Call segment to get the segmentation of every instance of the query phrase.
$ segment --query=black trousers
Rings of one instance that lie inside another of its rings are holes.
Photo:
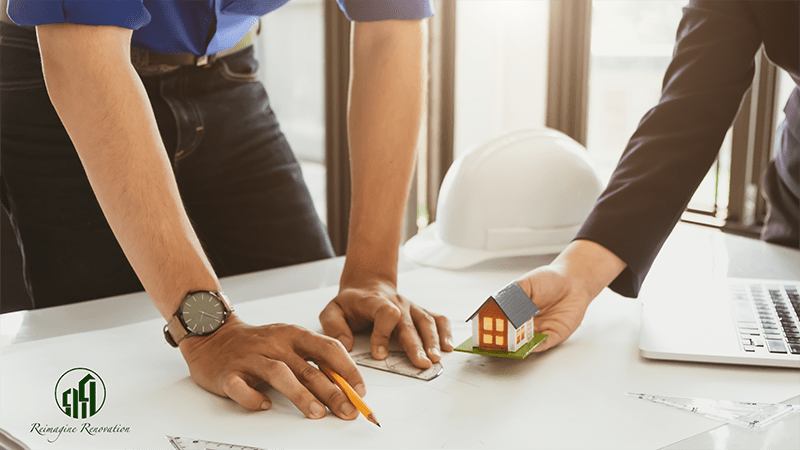
[[[142,77],[189,217],[219,277],[332,257],[333,253],[325,227],[317,216],[298,164],[278,124],[262,84],[257,79],[257,64],[251,47],[216,61],[211,67],[183,67],[165,74]],[[35,32],[0,22],[0,172],[3,204],[13,226],[24,257],[25,283],[35,307],[52,306],[137,291],[143,289],[107,223],[93,193],[75,149],[50,102],[44,84]]]

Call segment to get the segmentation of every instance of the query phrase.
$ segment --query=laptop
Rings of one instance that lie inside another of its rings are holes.
[[[647,358],[656,359],[800,368],[800,293],[800,281],[734,278],[721,278],[710,282],[661,291],[648,291],[646,296],[639,295],[643,305],[639,346],[641,355]]]

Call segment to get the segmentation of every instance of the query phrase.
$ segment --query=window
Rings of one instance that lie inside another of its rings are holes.
[[[497,336],[495,336],[495,343],[500,346],[504,345],[504,337],[499,335]]]
[[[586,145],[604,181],[609,178],[641,117],[658,102],[664,72],[671,59],[677,27],[687,0],[539,0],[432,0],[437,14],[429,21],[430,47],[427,122],[421,135],[416,179],[412,186],[403,235],[405,240],[436,218],[435,208],[442,179],[453,159],[472,147],[502,133],[519,128],[547,125],[565,132]],[[689,208],[728,222],[750,224],[749,203],[761,203],[754,181],[760,172],[754,165],[745,176],[739,160],[753,160],[752,156],[742,157],[738,142],[753,142],[761,153],[770,145],[758,136],[748,136],[740,130],[774,128],[761,114],[740,126],[738,119],[732,135],[726,138],[718,160],[695,194]],[[328,227],[338,253],[343,255],[349,211],[345,204],[350,192],[343,188],[339,196],[331,196],[349,183],[348,166],[346,157],[337,163],[329,156],[326,164],[328,176]],[[327,67],[333,67],[325,81],[349,66],[345,26],[339,31],[325,35]],[[342,120],[327,123],[326,133],[338,142],[336,156],[346,154],[346,123]],[[766,88],[752,90],[760,110],[773,110],[773,83],[765,80]],[[338,97],[328,102],[337,105],[346,104],[346,76],[337,83]],[[333,2],[325,2],[325,25],[341,15]],[[786,77],[778,82],[778,97],[784,98],[794,81]],[[296,0],[292,3],[321,5],[322,0]],[[290,141],[298,148],[300,142],[287,131]],[[339,109],[327,117],[345,117]]]
[[[455,89],[455,157],[505,131],[544,125],[546,100],[548,25],[549,2],[522,0],[471,0],[456,2]]]
[[[702,214],[713,217],[724,216],[728,205],[728,196],[729,192],[726,188],[730,181],[731,152],[732,140],[732,130],[729,130],[722,144],[718,157],[696,190],[688,206],[688,211]]]
[[[260,37],[255,45],[260,64],[259,73],[269,95],[270,103],[299,162],[318,214],[325,224],[327,218],[326,199],[324,81],[324,17],[322,0],[295,0],[262,17]]]
[[[483,336],[483,340],[484,344],[492,344],[492,335],[488,334],[484,334]]]
[[[506,322],[502,319],[496,319],[496,330],[499,332],[503,332],[504,330],[504,324]]]
[[[790,75],[786,72],[780,69],[779,74],[775,107],[776,125],[781,124],[785,118],[784,108],[791,93],[797,85]],[[774,153],[770,156],[775,157]]]
[[[662,79],[671,59],[677,27],[682,14],[681,9],[686,4],[686,0],[667,0],[633,1],[604,0],[592,2],[592,20],[587,130],[587,148],[599,171],[604,183],[608,181],[631,135],[646,112],[658,103],[660,96]]]
[[[484,327],[483,325],[484,330],[488,331],[492,331],[493,329],[493,327],[492,318],[488,317],[485,317],[484,320]]]
[[[431,20],[430,73],[427,124],[419,151],[417,179],[413,186],[406,221],[406,239],[434,220],[440,184],[453,159],[470,149],[502,133],[520,128],[541,127],[545,122],[547,90],[547,63],[550,2],[523,0],[432,0],[438,14]]]

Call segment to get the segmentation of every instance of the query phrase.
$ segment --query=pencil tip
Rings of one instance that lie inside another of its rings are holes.
[[[380,424],[376,422],[376,424],[379,428],[380,427],[382,426]]]
[[[367,417],[368,420],[373,423],[379,427],[381,427],[377,419],[373,413],[370,413]]]

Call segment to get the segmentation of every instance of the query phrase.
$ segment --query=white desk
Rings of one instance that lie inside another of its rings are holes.
[[[580,328],[567,342],[545,353],[519,361],[456,353],[444,355],[444,374],[430,383],[363,368],[369,394],[365,399],[382,421],[380,429],[361,418],[347,423],[332,416],[316,421],[306,419],[276,391],[266,388],[274,403],[272,411],[249,412],[230,401],[207,393],[193,383],[179,354],[165,343],[161,334],[162,321],[144,293],[49,309],[6,314],[0,317],[0,426],[33,448],[55,449],[68,448],[170,448],[164,436],[169,435],[272,448],[660,448],[720,426],[718,421],[624,396],[623,392],[644,392],[665,395],[776,402],[800,395],[800,374],[798,370],[655,361],[640,358],[638,348],[640,302],[605,291],[592,303]],[[699,227],[679,225],[650,273],[654,279],[723,275],[786,279],[797,278],[800,273],[800,252]],[[225,279],[222,283],[243,319],[251,323],[292,322],[320,332],[317,314],[335,293],[343,259],[337,259]],[[463,321],[495,290],[530,268],[549,262],[550,257],[529,257],[490,262],[458,272],[448,272],[402,264],[399,289],[409,298],[451,318],[456,344],[470,335],[470,326]],[[99,413],[88,420],[74,420],[62,414],[54,401],[54,386],[61,374],[74,367],[88,367],[100,374],[107,388],[107,401]],[[53,444],[30,430],[33,423],[52,426],[79,425],[85,421],[95,426],[129,426],[130,433],[104,434],[64,433]]]

